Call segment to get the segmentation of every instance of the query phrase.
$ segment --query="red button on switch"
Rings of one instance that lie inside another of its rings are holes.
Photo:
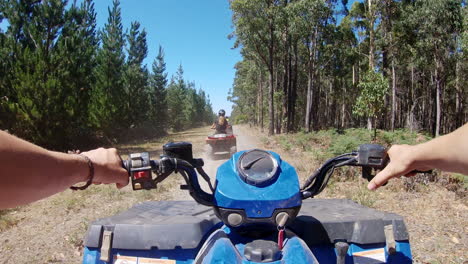
[[[135,179],[139,179],[144,177],[148,177],[148,172],[144,171],[139,171],[135,173],[134,176]]]

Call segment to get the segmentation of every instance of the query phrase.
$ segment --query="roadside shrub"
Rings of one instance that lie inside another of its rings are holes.
[[[18,219],[14,218],[11,214],[8,213],[12,210],[0,210],[0,232],[5,230],[17,224],[18,223]]]
[[[382,143],[384,143],[388,145],[395,144],[410,144],[410,145],[418,143],[417,141],[418,137],[418,134],[414,132],[411,132],[405,129],[398,129],[393,132],[389,131],[380,131],[380,135],[379,138]],[[424,136],[423,137],[424,140],[428,140],[428,138]]]
[[[335,136],[332,140],[329,148],[330,156],[334,156],[353,151],[357,150],[358,146],[362,144],[371,142],[371,134],[368,130],[362,129],[347,129],[343,135],[335,134]]]
[[[288,136],[282,135],[278,137],[279,141],[280,144],[282,148],[288,151],[292,149],[292,140],[289,139]]]

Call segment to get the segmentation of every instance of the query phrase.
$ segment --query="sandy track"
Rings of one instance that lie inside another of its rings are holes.
[[[247,150],[259,147],[260,144],[258,135],[256,130],[248,128],[249,126],[242,125],[233,127],[233,132],[236,136],[237,140],[237,151]],[[202,153],[201,158],[203,158],[205,164],[203,168],[210,177],[211,182],[214,187],[214,184],[218,167],[228,160],[229,157],[225,156],[216,156],[216,159],[210,159],[207,154],[205,150],[205,145],[198,145],[194,144],[194,153]],[[193,200],[190,196],[187,191],[181,191],[177,190],[174,194],[173,200]],[[209,188],[207,183],[201,178],[199,179],[201,187],[206,191],[209,192]]]

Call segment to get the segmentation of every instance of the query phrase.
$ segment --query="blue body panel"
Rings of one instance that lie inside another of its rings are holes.
[[[396,241],[396,248],[397,252],[393,255],[389,255],[387,251],[384,243],[364,245],[350,244],[347,254],[346,259],[346,264],[354,264],[353,253],[357,253],[362,252],[379,249],[384,249],[385,259],[386,259],[385,263],[394,264],[412,264],[412,258],[409,241]],[[336,260],[336,252],[335,248],[331,246],[324,246],[314,247],[311,249],[314,255],[320,263],[334,263]]]
[[[243,256],[246,240],[234,234],[230,234],[227,227],[218,230],[226,235],[207,238],[204,244],[209,244],[208,253],[201,259],[201,263],[206,264],[217,264],[221,263],[232,264],[253,264],[258,263],[249,261]],[[309,249],[303,240],[296,236],[286,240],[282,253],[282,258],[269,264],[303,264],[326,263],[336,263],[336,254],[333,245],[316,247]],[[353,253],[362,252],[379,249],[384,249],[386,261],[381,263],[400,264],[411,264],[412,260],[410,246],[408,241],[397,241],[396,246],[397,252],[392,255],[388,255],[384,244],[361,245],[351,244],[348,250],[346,260],[346,264],[354,264]],[[187,250],[176,249],[172,250],[153,250],[149,251],[135,250],[117,250],[113,249],[111,254],[116,255],[131,256],[148,258],[167,259],[176,260],[176,264],[193,264],[197,255],[199,249]],[[83,260],[83,264],[106,264],[99,260],[100,253],[98,248],[85,248]]]
[[[294,168],[280,159],[279,155],[273,152],[269,152],[278,162],[278,174],[268,186],[259,187],[248,184],[238,175],[236,164],[243,152],[239,152],[218,168],[214,198],[216,205],[221,208],[238,209],[243,209],[249,218],[264,218],[271,217],[276,209],[299,207],[302,203],[297,174]],[[255,264],[256,262],[248,261],[244,255],[244,249],[253,239],[218,222],[211,228],[202,231],[202,235],[195,245],[190,244],[183,248],[174,243],[165,250],[159,250],[157,244],[150,244],[150,250],[133,250],[111,249],[111,256],[118,255],[146,258],[175,260],[177,264],[190,264],[194,263],[213,264]],[[322,225],[317,229],[307,229],[311,235],[304,235],[297,231],[295,236],[293,228],[287,230],[287,237],[279,260],[268,263],[273,264],[299,264],[336,263],[336,252],[332,242],[337,240],[330,239],[323,243],[310,243],[310,237],[316,238],[319,232],[325,232]],[[374,250],[385,260],[381,263],[406,264],[412,263],[412,259],[410,245],[408,240],[396,241],[396,254],[389,255],[385,247],[385,238],[378,240],[371,240],[373,244],[367,244],[363,245],[350,243],[346,258],[346,264],[378,263],[374,260],[366,262],[360,255],[361,261],[357,263],[355,254]],[[91,247],[84,247],[83,264],[105,264],[100,259],[100,249],[93,247],[102,242],[97,242]],[[256,239],[276,241],[277,232],[264,233],[267,236]],[[160,214],[158,210],[155,217],[166,217],[172,221],[175,216]],[[340,221],[334,222],[340,225],[349,221],[349,216],[345,216]],[[383,231],[383,229],[363,229],[371,234]],[[337,205],[327,207],[332,214],[336,213]],[[307,216],[313,217],[317,210],[308,212]],[[202,214],[214,214],[208,210],[203,209]],[[303,203],[302,209],[306,208],[307,202]],[[357,223],[366,223],[366,219]],[[138,224],[132,223],[140,230]],[[346,241],[354,241],[347,237]],[[147,217],[154,217],[150,213]],[[262,219],[254,219],[260,222]],[[141,230],[145,230],[143,224]],[[194,217],[193,213],[188,216]],[[344,230],[341,234],[349,230]]]
[[[279,174],[270,185],[262,187],[255,186],[248,184],[239,177],[236,166],[237,161],[244,151],[234,154],[232,158],[220,166],[217,171],[215,192],[214,194],[217,207],[235,209],[244,209],[248,217],[255,218],[262,218],[271,217],[275,209],[282,208],[290,208],[300,206],[303,201],[299,192],[299,184],[297,174],[294,168],[286,162],[281,160],[278,154],[269,151],[277,161],[279,166],[278,172]]]
[[[111,251],[111,255],[117,255],[139,257],[148,258],[165,259],[169,259],[176,260],[176,264],[192,264],[194,260],[198,250],[197,249],[189,250],[173,249],[175,250],[120,250],[114,249]],[[100,260],[100,253],[99,248],[89,248],[85,247],[84,251],[83,264],[108,264]],[[113,261],[109,262],[113,264]]]

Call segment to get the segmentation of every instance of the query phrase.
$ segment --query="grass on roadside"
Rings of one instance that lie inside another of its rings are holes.
[[[8,209],[6,210],[0,210],[0,232],[9,228],[15,225],[20,221],[10,213],[13,211]]]
[[[431,138],[426,135],[402,129],[391,131],[378,130],[376,139],[373,141],[373,132],[366,129],[358,128],[352,128],[344,130],[329,129],[307,133],[303,131],[291,134],[285,134],[277,135],[271,138],[262,137],[262,143],[269,147],[278,147],[287,153],[291,153],[294,156],[301,155],[302,162],[296,162],[295,166],[298,172],[304,173],[311,172],[328,159],[338,155],[356,150],[361,144],[370,143],[379,144],[386,147],[396,144],[408,144],[412,145],[424,142]],[[405,178],[402,187],[406,192],[419,192],[424,191],[424,187],[430,182],[439,182],[448,189],[460,192],[464,195],[468,188],[468,176],[457,174],[452,174],[442,177],[440,172],[436,171],[431,174],[421,174],[415,177]],[[335,176],[331,179],[350,180],[357,179],[356,173],[356,169],[351,171],[343,168],[336,171]],[[367,202],[359,202],[366,200],[366,194],[364,191],[356,194],[354,198],[361,204],[368,203],[372,204],[372,201]]]

